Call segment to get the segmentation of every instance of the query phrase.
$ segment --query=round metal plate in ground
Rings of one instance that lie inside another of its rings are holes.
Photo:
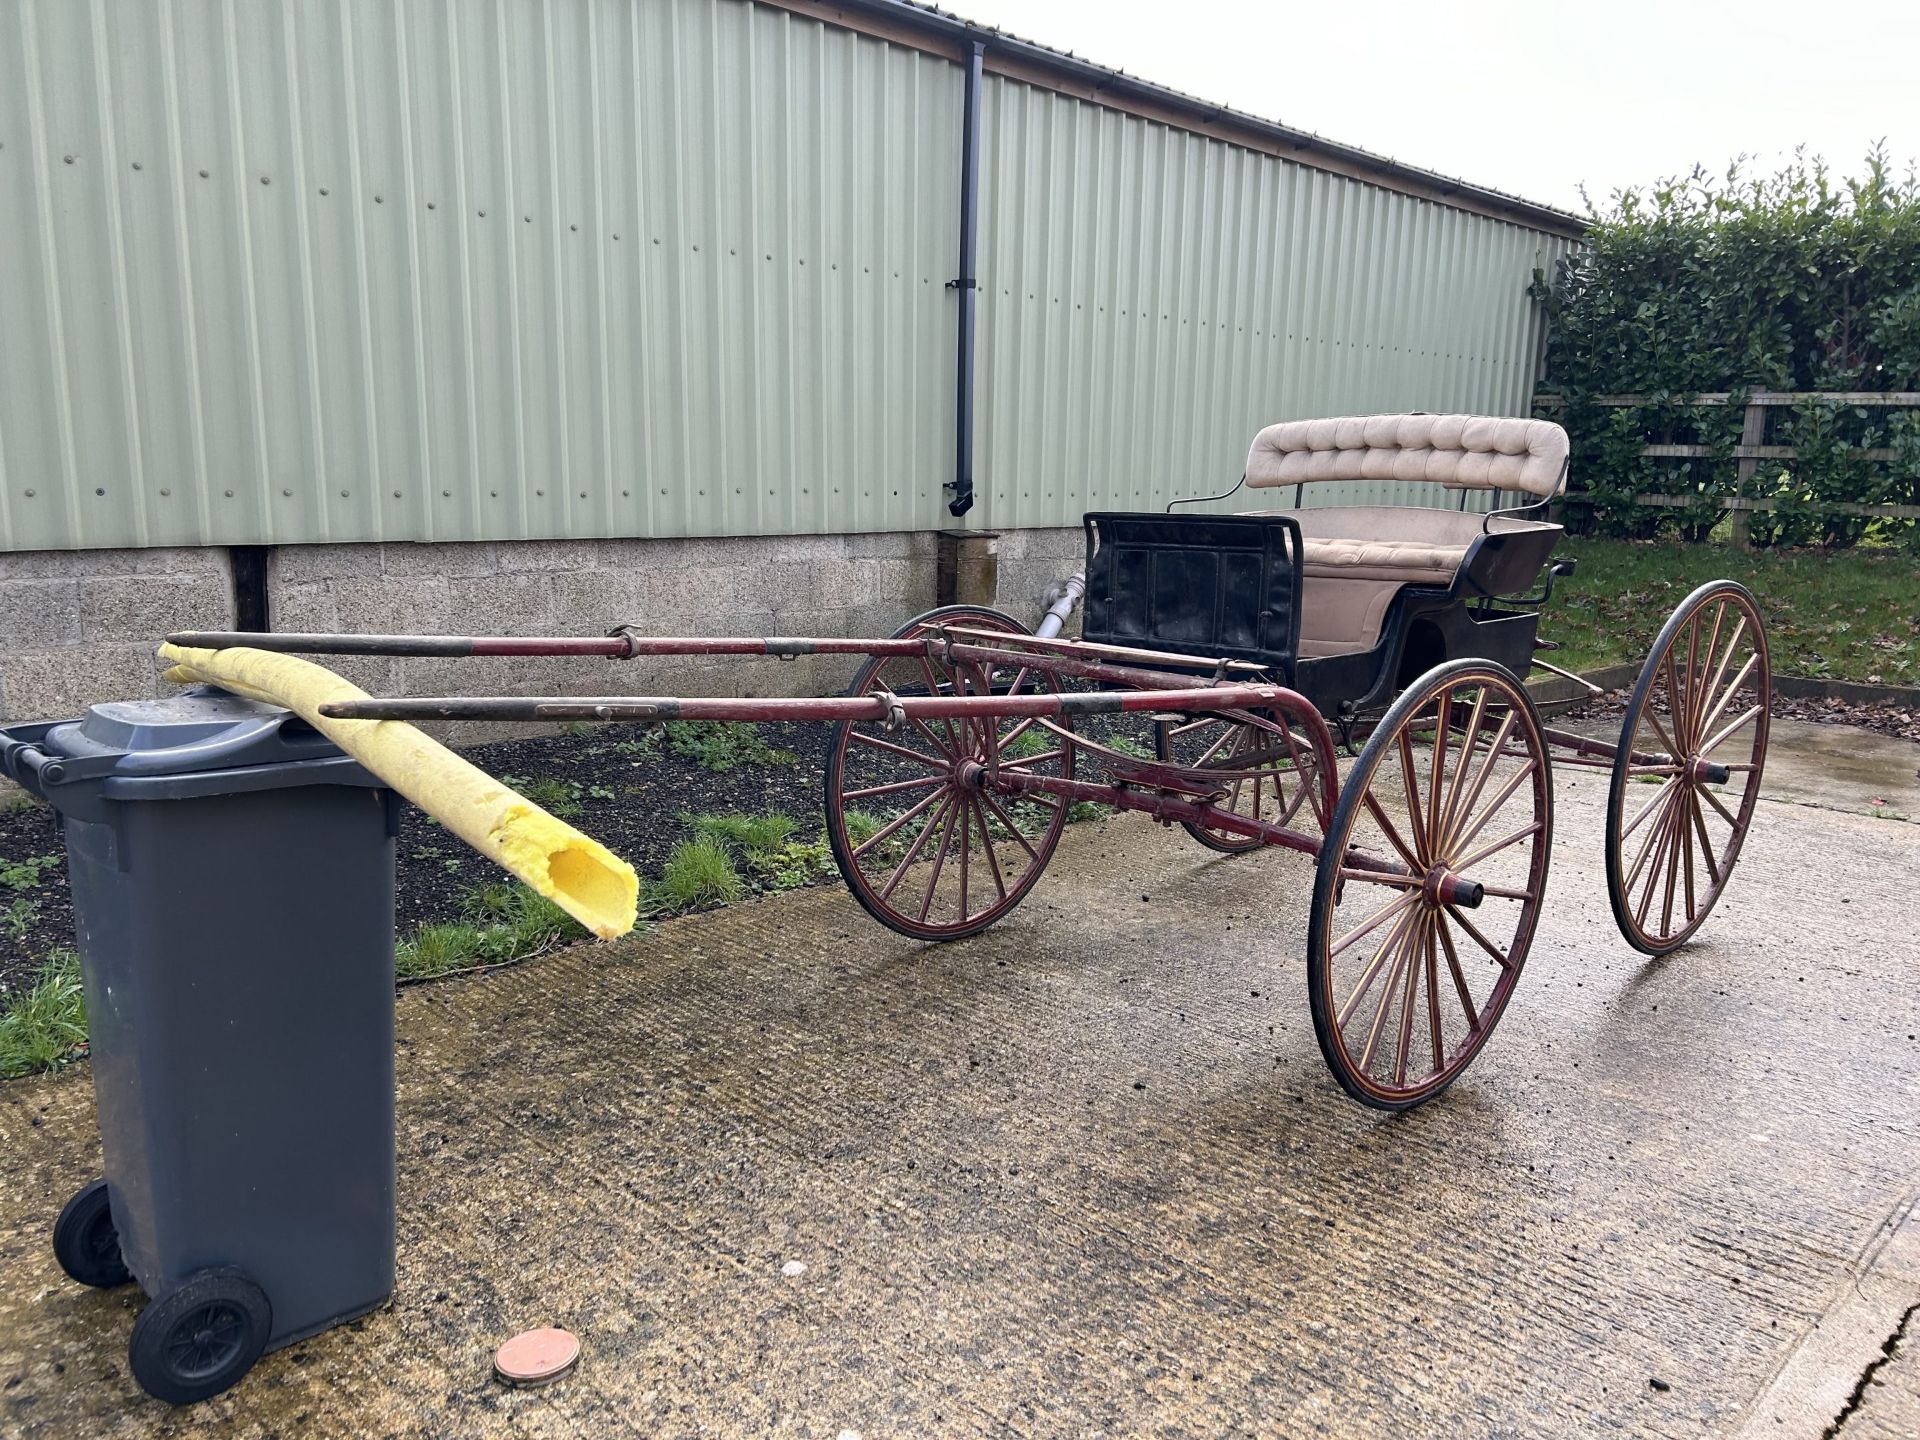
[[[577,1338],[569,1332],[556,1328],[539,1328],[516,1335],[497,1350],[494,1359],[495,1377],[508,1384],[519,1387],[531,1387],[547,1384],[571,1372],[577,1364],[580,1348]]]

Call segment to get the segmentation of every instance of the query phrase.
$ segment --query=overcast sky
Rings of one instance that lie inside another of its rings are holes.
[[[1902,170],[1920,154],[1920,0],[1837,0],[1820,6],[1772,0],[1613,0],[1576,6],[1548,0],[1241,0],[943,0],[944,9],[1190,94],[1439,172],[1579,212],[1582,182],[1599,203],[1616,187],[1644,184],[1703,162],[1716,171],[1744,152],[1771,164],[1798,144],[1825,156],[1841,174],[1856,170],[1870,143],[1883,137]]]

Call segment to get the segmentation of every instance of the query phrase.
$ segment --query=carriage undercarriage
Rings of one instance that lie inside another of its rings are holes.
[[[1379,1109],[1402,1110],[1436,1096],[1470,1064],[1503,1015],[1537,936],[1553,835],[1552,770],[1556,763],[1609,773],[1604,851],[1612,912],[1626,941],[1647,955],[1666,954],[1692,937],[1722,896],[1754,814],[1767,745],[1771,692],[1764,622],[1752,594],[1728,580],[1702,585],[1666,620],[1611,740],[1545,726],[1522,678],[1535,660],[1537,618],[1558,568],[1546,564],[1560,527],[1491,515],[1425,584],[1354,566],[1395,564],[1409,551],[1330,544],[1338,584],[1355,575],[1376,602],[1363,644],[1302,640],[1303,582],[1316,560],[1299,512],[1243,516],[1088,515],[1087,617],[1080,640],[1036,632],[995,610],[955,605],[926,613],[886,639],[660,638],[622,627],[603,638],[177,634],[175,644],[329,654],[642,657],[847,655],[863,662],[844,695],[830,698],[525,698],[367,699],[322,707],[333,719],[832,722],[824,808],[827,837],[851,894],[880,923],[920,941],[960,940],[1002,920],[1033,889],[1078,804],[1143,812],[1228,855],[1284,847],[1315,859],[1306,966],[1312,1020],[1327,1065],[1349,1096]],[[1557,440],[1559,473],[1519,483],[1551,495],[1564,472],[1565,435],[1539,422],[1502,422]],[[1393,421],[1427,441],[1461,417],[1415,416],[1338,423]],[[1151,727],[1151,750],[1110,727],[1129,714]],[[1353,757],[1342,773],[1335,733]],[[1311,460],[1315,434],[1292,447]]]

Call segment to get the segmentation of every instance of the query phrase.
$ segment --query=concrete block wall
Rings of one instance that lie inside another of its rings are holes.
[[[900,532],[818,537],[284,546],[269,551],[266,575],[268,615],[273,629],[363,632],[597,634],[630,622],[653,634],[884,636],[936,602],[936,535]],[[224,548],[0,554],[0,719],[70,717],[96,701],[163,694],[152,650],[169,629],[231,627],[235,622],[233,576]],[[385,694],[800,694],[837,692],[849,682],[857,663],[844,657],[808,657],[789,662],[768,659],[552,660],[341,659],[336,668],[371,692]],[[997,606],[1033,624],[1046,584],[1080,565],[1080,531],[1043,530],[1003,533],[999,542]],[[524,730],[462,725],[441,732],[458,744]]]
[[[35,551],[0,554],[0,719],[18,721],[70,717],[101,700],[150,697],[162,692],[153,648],[165,630],[184,627],[225,628],[234,624],[233,585],[227,550],[220,548],[161,548],[140,550]]]

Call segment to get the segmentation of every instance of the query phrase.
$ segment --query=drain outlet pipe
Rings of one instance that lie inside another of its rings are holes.
[[[1057,581],[1048,588],[1042,600],[1048,606],[1035,632],[1039,638],[1053,638],[1059,634],[1065,623],[1082,599],[1085,589],[1085,572],[1076,572],[1062,581]]]

